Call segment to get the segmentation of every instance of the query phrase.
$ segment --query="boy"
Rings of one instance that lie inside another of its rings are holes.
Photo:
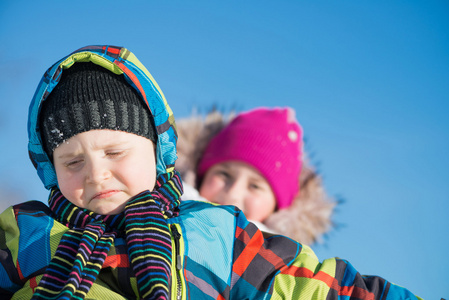
[[[377,277],[361,277],[346,260],[330,259],[320,264],[310,249],[282,236],[263,237],[262,233],[234,206],[215,206],[209,203],[187,201],[180,204],[179,198],[182,193],[181,181],[173,167],[176,159],[176,130],[173,115],[154,79],[132,53],[125,48],[110,46],[89,46],[78,50],[60,60],[47,71],[40,83],[30,106],[28,126],[30,156],[45,187],[51,190],[48,207],[41,202],[31,201],[7,209],[0,217],[0,297],[16,299],[276,299],[336,298],[340,295],[361,298],[416,298],[408,291]]]

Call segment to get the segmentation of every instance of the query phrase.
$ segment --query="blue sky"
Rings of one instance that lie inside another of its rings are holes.
[[[347,259],[363,274],[378,275],[407,288],[426,299],[449,298],[447,250],[449,246],[449,188],[447,183],[449,166],[449,2],[445,1],[201,1],[126,1],[126,6],[117,1],[40,1],[2,0],[0,5],[0,193],[2,210],[8,204],[30,199],[46,201],[47,193],[28,159],[26,124],[28,106],[43,72],[59,58],[80,47],[91,44],[111,44],[127,47],[146,65],[161,87],[177,118],[187,117],[194,108],[204,113],[214,104],[225,109],[247,110],[257,106],[292,106],[305,132],[307,148],[323,177],[328,192],[346,200],[333,218],[340,228],[332,231],[323,245],[313,245],[320,260],[335,256]]]

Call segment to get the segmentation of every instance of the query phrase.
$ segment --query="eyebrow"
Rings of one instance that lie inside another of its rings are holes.
[[[262,175],[258,174],[251,174],[249,177],[249,178],[258,182],[266,182],[264,181],[268,182]]]
[[[76,151],[68,153],[65,153],[60,155],[55,157],[55,158],[59,159],[63,159],[72,158],[77,156]]]
[[[126,141],[122,141],[118,140],[120,141],[115,141],[99,146],[101,147],[95,146],[94,149],[95,150],[102,148],[108,148],[126,145],[126,144],[130,144]],[[67,153],[64,153],[54,158],[63,159],[72,158],[77,156],[79,151],[75,150]]]

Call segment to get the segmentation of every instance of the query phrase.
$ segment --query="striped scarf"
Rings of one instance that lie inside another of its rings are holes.
[[[97,277],[108,254],[109,249],[117,236],[126,234],[126,240],[130,262],[136,277],[140,298],[145,299],[170,299],[171,257],[172,257],[171,238],[166,219],[178,215],[177,209],[182,191],[182,185],[178,172],[173,172],[160,175],[153,192],[145,191],[133,197],[127,203],[123,213],[116,215],[100,215],[76,206],[66,199],[58,189],[53,189],[49,198],[49,206],[58,221],[67,226],[69,230],[65,232],[51,261],[37,287],[32,299],[84,299]]]

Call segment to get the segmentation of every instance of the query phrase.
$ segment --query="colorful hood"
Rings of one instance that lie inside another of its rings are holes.
[[[157,173],[159,175],[173,170],[176,159],[176,148],[177,136],[174,116],[160,88],[150,73],[130,51],[122,47],[110,46],[88,46],[79,49],[61,59],[48,69],[45,73],[38,86],[29,108],[28,125],[28,134],[29,138],[28,147],[30,158],[34,165],[39,176],[47,189],[57,186],[56,172],[42,145],[38,119],[41,105],[58,83],[63,71],[69,68],[76,62],[92,62],[103,67],[116,74],[123,74],[129,84],[137,90],[148,107],[154,119],[158,136],[156,149]]]

